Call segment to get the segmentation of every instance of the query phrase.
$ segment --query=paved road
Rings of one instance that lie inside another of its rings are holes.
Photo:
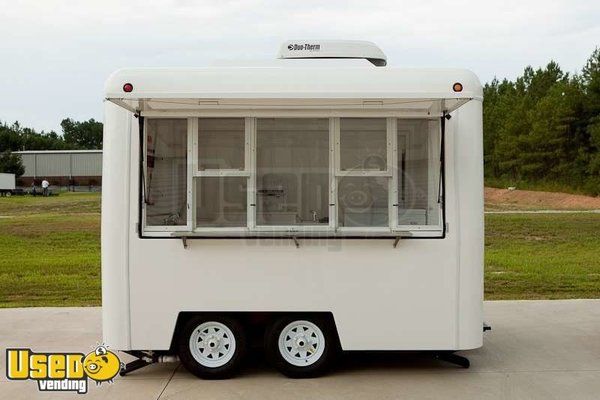
[[[569,300],[565,301],[499,301],[485,303],[486,320],[493,325],[493,331],[486,334],[484,348],[465,353],[473,364],[468,370],[414,355],[400,354],[358,354],[346,355],[335,372],[326,377],[310,380],[291,380],[283,377],[271,369],[257,356],[250,360],[243,374],[236,379],[224,381],[204,381],[196,379],[177,364],[159,364],[137,371],[125,378],[117,377],[114,384],[90,388],[89,393],[80,398],[135,399],[345,399],[545,399],[600,399],[600,300]],[[36,398],[79,398],[77,394],[39,393],[34,382],[8,381],[5,375],[5,347],[31,347],[35,350],[88,352],[100,339],[100,308],[32,308],[32,309],[0,309],[0,399],[14,400]]]

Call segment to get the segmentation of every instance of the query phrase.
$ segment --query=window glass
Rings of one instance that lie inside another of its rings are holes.
[[[329,218],[329,119],[257,119],[257,173],[256,177],[257,195],[257,225],[305,225],[328,224]]]
[[[146,160],[147,170],[145,176],[146,226],[174,226],[187,225],[187,119],[148,119],[146,126]]]
[[[338,179],[338,218],[340,227],[383,227],[388,226],[388,186],[389,178],[385,177],[359,177],[345,176]]]
[[[180,231],[197,228],[217,232],[219,228],[248,228],[248,214],[258,227],[288,226],[328,227],[332,217],[340,228],[357,228],[354,233],[360,235],[380,228],[381,232],[396,228],[400,230],[438,230],[442,222],[440,171],[440,152],[441,130],[439,119],[397,119],[396,146],[392,168],[387,169],[389,147],[386,118],[340,118],[339,154],[330,153],[330,118],[198,118],[197,147],[193,151],[199,171],[192,171],[193,203],[188,205],[188,170],[192,161],[188,159],[188,120],[184,118],[147,118],[145,126],[146,170],[142,177],[145,220],[149,232],[165,231]],[[332,177],[333,168],[329,160],[338,159],[340,170]],[[256,204],[248,204],[248,186],[255,187],[252,192]],[[333,202],[337,218],[329,214]],[[252,125],[246,139],[246,121]],[[329,198],[335,189],[334,199]],[[247,161],[246,154],[252,155]]]
[[[397,136],[398,154],[398,225],[440,225],[440,205],[438,200],[440,189],[440,129],[439,122],[427,120],[405,121],[399,120]]]
[[[196,179],[196,222],[198,227],[245,227],[247,223],[247,177],[201,177]]]
[[[198,170],[217,169],[229,169],[244,170],[245,140],[245,123],[243,118],[200,118],[198,122]]]
[[[340,118],[340,169],[343,171],[357,170],[362,171],[387,171],[387,145],[386,122],[386,118]]]

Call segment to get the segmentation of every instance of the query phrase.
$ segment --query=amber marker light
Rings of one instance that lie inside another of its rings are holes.
[[[463,85],[461,83],[457,82],[453,84],[453,91],[456,92],[461,92],[463,89]]]

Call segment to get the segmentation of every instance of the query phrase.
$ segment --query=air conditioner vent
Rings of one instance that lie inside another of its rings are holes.
[[[366,59],[376,66],[385,66],[387,62],[387,58],[378,46],[371,42],[366,41],[334,40],[316,40],[312,41],[306,40],[291,40],[283,43],[280,48],[278,58],[281,59]]]

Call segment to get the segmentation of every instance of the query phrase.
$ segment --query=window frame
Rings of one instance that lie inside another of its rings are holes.
[[[141,125],[142,131],[141,137],[143,138],[142,149],[143,149],[140,176],[141,221],[139,223],[144,233],[183,232],[190,231],[192,228],[191,211],[190,207],[192,195],[190,185],[191,177],[190,172],[192,156],[191,151],[190,118],[186,118],[173,116],[159,116],[161,117],[144,118]],[[186,141],[187,145],[186,152],[187,161],[186,190],[186,202],[187,212],[186,225],[147,225],[147,212],[146,208],[147,184],[147,168],[148,152],[147,139],[148,125],[149,119],[171,119],[186,120],[187,128],[187,132]]]
[[[306,237],[313,238],[392,238],[401,236],[408,238],[440,239],[445,237],[445,198],[440,204],[438,225],[398,225],[398,171],[396,167],[398,154],[397,139],[397,120],[437,120],[439,133],[437,141],[441,148],[444,144],[444,119],[437,116],[399,116],[392,113],[366,114],[359,111],[345,113],[342,117],[328,112],[316,112],[296,114],[283,113],[279,110],[255,116],[249,111],[225,114],[219,113],[203,113],[199,116],[184,117],[175,113],[153,114],[142,117],[142,125],[143,150],[140,174],[140,191],[141,209],[139,225],[141,238],[161,237],[240,238],[264,237],[275,238]],[[256,224],[257,177],[256,166],[257,118],[328,118],[329,125],[329,223],[320,225],[284,225],[262,226]],[[145,205],[147,162],[147,122],[152,119],[181,119],[187,121],[187,155],[188,159],[187,178],[187,224],[179,226],[146,226],[146,209]],[[235,177],[247,177],[247,226],[233,227],[196,227],[196,182],[203,177]],[[370,177],[384,177],[388,179],[388,225],[380,227],[340,227],[338,219],[338,180],[345,176]],[[387,171],[341,171],[340,166],[340,118],[386,118],[387,158]],[[198,122],[200,118],[244,118],[245,133],[244,170],[232,169],[220,169],[198,170]],[[444,175],[445,154],[442,148],[439,160],[430,160],[430,166],[440,167],[440,196],[445,196]]]
[[[392,183],[395,187],[395,194],[393,197],[395,206],[390,210],[394,218],[394,224],[392,226],[393,231],[443,232],[444,216],[443,208],[445,203],[443,200],[444,192],[444,181],[441,175],[444,173],[441,163],[442,161],[440,157],[442,140],[442,124],[444,124],[444,119],[434,119],[430,118],[421,120],[434,121],[438,121],[437,126],[438,135],[434,144],[437,144],[440,148],[433,154],[439,156],[436,158],[428,158],[428,184],[432,190],[436,182],[432,179],[431,175],[435,170],[436,164],[439,171],[439,175],[437,180],[438,192],[438,197],[441,201],[440,206],[437,211],[439,223],[436,225],[400,225],[398,222],[398,215],[400,199],[400,192],[398,186],[398,168],[395,168],[396,173]],[[398,119],[395,119],[394,132],[394,165],[397,165],[398,159],[398,145],[397,141],[398,135]],[[407,134],[406,139],[407,147],[410,147],[410,138]],[[415,127],[413,126],[406,129],[415,132]],[[428,127],[427,137],[429,142],[429,136],[431,132]],[[430,151],[428,146],[428,156]]]
[[[388,181],[388,202],[387,206],[388,210],[388,222],[387,226],[344,227],[339,227],[339,206],[337,205],[339,192],[336,191],[335,203],[336,213],[335,217],[336,231],[342,233],[359,233],[361,232],[374,233],[392,232],[390,204],[391,206],[391,184],[395,171],[394,164],[392,164],[394,146],[393,133],[391,130],[391,121],[397,119],[394,117],[386,117],[386,171],[371,171],[367,170],[347,171],[341,169],[341,119],[364,118],[372,118],[370,117],[338,117],[333,119],[335,120],[334,131],[336,145],[334,153],[335,159],[335,170],[336,190],[338,185],[340,178],[349,177],[385,177]]]
[[[250,222],[254,215],[252,211],[250,191],[255,192],[253,187],[251,191],[250,185],[253,166],[250,154],[254,146],[251,145],[252,135],[251,122],[249,117],[230,117],[234,119],[244,119],[244,169],[211,169],[199,170],[199,150],[198,146],[199,126],[199,120],[212,118],[219,119],[224,117],[206,117],[192,117],[189,123],[191,125],[192,155],[191,170],[192,176],[191,189],[192,195],[191,202],[187,204],[191,211],[192,217],[190,229],[194,232],[204,233],[219,232],[228,232],[249,231]],[[198,180],[206,177],[220,177],[224,178],[231,177],[246,177],[247,183],[246,226],[232,227],[207,227],[197,226],[196,213],[196,207],[197,203],[196,198],[197,191],[196,190]]]
[[[257,207],[257,191],[256,193],[258,173],[257,172],[256,156],[257,150],[257,138],[258,134],[257,123],[258,119],[269,118],[288,118],[286,117],[278,117],[261,117],[253,118],[253,141],[252,154],[253,160],[251,181],[253,181],[253,202],[248,204],[253,204],[253,218],[254,226],[248,229],[253,232],[265,232],[272,233],[283,232],[290,233],[335,232],[335,221],[333,221],[331,216],[332,208],[337,208],[331,204],[334,203],[335,195],[333,198],[331,189],[332,183],[332,157],[334,150],[333,135],[331,123],[331,118],[325,117],[315,117],[311,116],[301,117],[292,117],[295,119],[328,119],[329,172],[328,174],[329,184],[328,198],[329,212],[329,224],[301,225],[259,225],[256,223]]]

